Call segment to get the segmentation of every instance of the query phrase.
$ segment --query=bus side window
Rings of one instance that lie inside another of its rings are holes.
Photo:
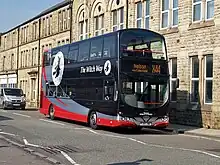
[[[73,46],[75,47],[70,47],[70,49],[68,57],[68,63],[75,63],[77,60],[79,50],[78,52],[78,46]]]
[[[103,38],[99,38],[97,39],[96,39],[93,41],[91,43],[90,58],[91,60],[96,59],[102,58],[102,53],[103,49],[102,51],[103,43]]]
[[[64,64],[67,64],[68,62],[69,46],[64,46],[66,47],[62,47],[64,48],[60,51],[63,53],[64,57]]]
[[[50,64],[50,54],[47,52],[45,52],[44,55],[44,66],[49,66]]]
[[[79,52],[78,61],[88,61],[89,59],[90,44],[90,41],[85,41],[79,44]]]
[[[115,57],[116,53],[116,47],[115,49],[116,45],[116,37],[114,36],[106,36],[108,37],[104,37],[104,44],[103,48],[104,46],[103,53],[103,58],[110,57]]]

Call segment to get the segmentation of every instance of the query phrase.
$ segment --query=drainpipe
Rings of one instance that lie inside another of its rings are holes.
[[[126,30],[128,27],[128,19],[129,13],[128,15],[129,11],[128,13],[129,9],[129,2],[128,1],[130,0],[126,0]]]
[[[20,27],[18,27],[18,34],[17,47],[17,65],[16,69],[17,81],[17,88],[18,86],[19,81],[18,76],[19,62],[19,53],[20,49],[19,48],[20,44],[19,46],[20,40]]]
[[[38,41],[38,81],[37,85],[38,83],[37,92],[37,108],[41,107],[39,105],[39,101],[40,103],[39,99],[40,93],[39,95],[40,83],[40,75],[41,77],[40,72],[40,68],[41,62],[40,64],[41,50],[40,44],[41,36],[41,18],[39,18],[39,25],[38,32],[39,30]]]
[[[73,18],[72,20],[73,6],[73,0],[72,0],[70,6],[70,43],[72,43],[72,26],[73,22],[72,24]]]

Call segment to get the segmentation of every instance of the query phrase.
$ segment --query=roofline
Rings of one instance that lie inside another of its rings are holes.
[[[49,8],[41,12],[41,13],[34,17],[20,24],[9,30],[5,32],[0,33],[2,35],[4,35],[24,25],[33,21],[34,20],[39,18],[58,9],[63,7],[69,4],[71,4],[72,0],[64,0],[64,1],[52,6],[52,7]]]

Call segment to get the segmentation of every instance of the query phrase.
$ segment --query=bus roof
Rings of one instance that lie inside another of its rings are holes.
[[[109,32],[102,35],[96,36],[94,36],[90,38],[82,40],[77,41],[67,44],[55,47],[50,50],[53,50],[59,49],[73,45],[78,44],[82,42],[89,41],[94,39],[103,37],[113,35],[117,35],[118,33],[120,34],[124,32],[135,31],[141,31],[145,32],[143,31],[148,32],[154,34],[154,35],[162,38],[163,39],[165,39],[163,35],[154,31],[146,29],[140,28],[130,28],[126,29],[123,29],[112,32]],[[43,51],[45,51],[45,52],[49,51],[49,49],[47,49]]]

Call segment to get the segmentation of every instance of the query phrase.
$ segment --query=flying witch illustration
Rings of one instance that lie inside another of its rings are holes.
[[[60,70],[60,62],[61,58],[59,56],[58,58],[58,63],[56,67],[54,68],[55,70],[53,73],[54,76],[56,74],[55,78],[57,78],[59,76],[61,68]]]

